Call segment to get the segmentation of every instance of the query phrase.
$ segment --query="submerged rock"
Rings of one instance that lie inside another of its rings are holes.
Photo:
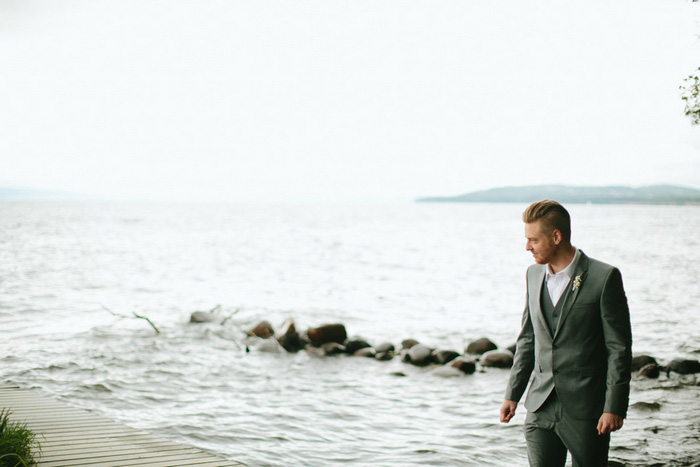
[[[482,354],[480,360],[480,364],[485,367],[508,368],[512,367],[513,363],[513,355],[510,351],[506,350],[491,350]]]
[[[387,352],[377,352],[375,356],[376,359],[382,361],[387,361],[392,359],[394,355],[395,354],[391,351]]]
[[[637,355],[632,358],[631,369],[633,371],[639,371],[644,367],[649,364],[658,364],[655,358],[651,356],[647,355]]]
[[[629,407],[631,408],[642,411],[659,411],[661,408],[661,404],[657,402],[650,403],[646,402],[638,402],[633,404]]]
[[[191,314],[189,323],[199,323],[218,322],[220,321],[220,317],[212,312],[196,311]]]
[[[347,338],[347,333],[344,324],[327,324],[317,327],[308,329],[307,334],[309,340],[311,344],[317,347],[328,342],[335,342],[343,345]]]
[[[431,371],[431,374],[441,377],[456,377],[463,376],[465,373],[458,368],[448,365],[438,367]]]
[[[491,341],[487,338],[481,338],[468,344],[464,352],[469,354],[480,355],[486,352],[497,349],[497,346]]]
[[[700,361],[696,360],[688,359],[675,359],[671,361],[667,367],[667,371],[672,371],[684,375],[691,374],[700,373]]]

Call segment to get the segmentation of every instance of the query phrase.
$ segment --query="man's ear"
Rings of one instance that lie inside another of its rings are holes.
[[[552,233],[552,238],[555,244],[555,245],[559,245],[561,242],[563,238],[562,234],[561,234],[560,230],[556,229],[554,229]]]

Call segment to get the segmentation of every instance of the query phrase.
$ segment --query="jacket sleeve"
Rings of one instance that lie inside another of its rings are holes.
[[[516,348],[513,365],[511,368],[510,375],[506,390],[505,399],[517,402],[520,400],[528,384],[534,365],[534,334],[529,307],[529,287],[527,287],[528,292],[526,298],[526,303],[522,319],[521,331],[516,342]]]
[[[606,389],[604,412],[609,412],[624,417],[626,416],[629,400],[631,372],[632,342],[630,314],[620,272],[617,268],[613,268],[606,279],[602,291],[600,307],[605,346],[607,353],[607,366]]]

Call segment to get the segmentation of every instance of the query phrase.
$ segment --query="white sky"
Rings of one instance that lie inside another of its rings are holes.
[[[497,186],[554,183],[585,185],[672,183],[700,188],[700,130],[684,118],[678,87],[700,64],[700,4],[686,0],[544,1],[519,0],[401,1],[361,0],[278,1],[188,0],[1,0],[0,5],[0,185],[36,187],[130,198],[218,200],[405,199],[429,195],[453,195]]]

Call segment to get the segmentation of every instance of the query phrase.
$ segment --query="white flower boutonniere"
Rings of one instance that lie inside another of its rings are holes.
[[[580,274],[574,278],[572,290],[578,290],[581,285],[583,277],[583,273]]]

